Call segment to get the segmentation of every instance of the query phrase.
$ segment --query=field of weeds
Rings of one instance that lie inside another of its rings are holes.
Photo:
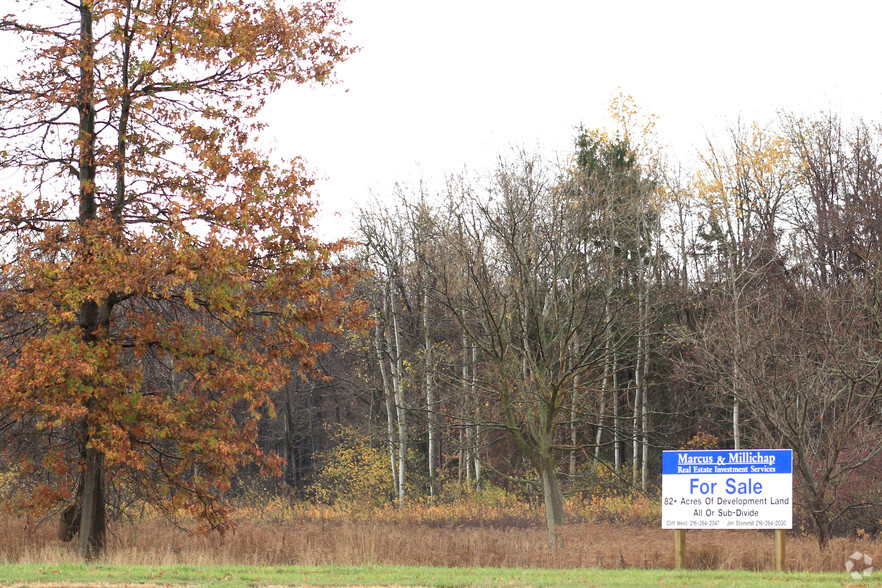
[[[400,508],[389,506],[366,508],[320,506],[267,496],[248,496],[235,510],[237,530],[224,536],[194,534],[150,513],[111,523],[108,550],[102,563],[125,565],[361,565],[370,564],[466,567],[579,568],[583,567],[660,569],[673,567],[673,531],[660,529],[658,503],[644,498],[571,499],[567,506],[569,522],[561,527],[562,548],[552,553],[545,546],[545,532],[541,507],[520,502],[502,493],[489,493],[442,505],[414,504]],[[773,567],[773,533],[761,531],[694,531],[687,534],[687,567],[698,569],[767,570]],[[62,563],[79,562],[74,546],[55,539],[55,521],[6,516],[0,520],[0,563]],[[825,550],[820,551],[813,537],[794,531],[788,533],[788,563],[791,570],[815,572],[841,571],[848,556],[857,551],[877,556],[882,540],[867,536],[833,539]]]

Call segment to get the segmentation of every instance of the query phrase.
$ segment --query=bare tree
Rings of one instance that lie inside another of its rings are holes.
[[[522,154],[512,162],[501,161],[482,197],[472,186],[457,186],[463,206],[451,216],[445,237],[445,263],[435,266],[440,297],[482,359],[476,382],[482,396],[492,400],[499,420],[484,425],[504,429],[538,473],[543,489],[549,546],[556,546],[556,525],[563,523],[563,499],[556,471],[557,430],[568,414],[564,410],[579,379],[581,385],[599,378],[604,360],[607,315],[619,313],[621,305],[606,310],[605,299],[606,287],[593,252],[589,250],[576,225],[584,220],[573,202],[556,191],[557,181],[538,159]]]
[[[837,494],[850,473],[882,453],[882,433],[878,421],[878,408],[882,399],[882,356],[878,349],[878,313],[872,300],[879,294],[875,286],[848,284],[822,290],[801,284],[772,284],[741,301],[742,323],[733,321],[734,306],[730,306],[703,327],[702,362],[705,369],[721,370],[730,361],[736,365],[741,379],[737,397],[753,416],[748,438],[762,445],[793,448],[800,498],[812,518],[818,543],[823,547],[829,539],[831,523],[861,505],[838,500]]]
[[[703,159],[703,169],[696,175],[695,186],[701,206],[699,211],[701,226],[700,232],[709,250],[716,259],[713,275],[706,276],[732,300],[733,308],[732,320],[736,327],[736,336],[743,321],[740,309],[743,292],[755,285],[754,276],[760,269],[779,263],[779,243],[783,210],[789,203],[795,183],[788,140],[780,134],[764,128],[755,123],[748,130],[737,126],[729,132],[729,148],[719,148],[711,143]],[[742,418],[740,400],[741,375],[738,362],[731,362],[732,375],[727,380],[731,385],[732,438],[736,449],[742,445]]]
[[[404,504],[406,498],[408,434],[401,329],[397,307],[403,291],[404,269],[407,246],[401,218],[378,206],[375,211],[362,211],[360,220],[359,231],[365,244],[367,263],[375,273],[374,298],[373,302],[376,321],[374,332],[374,347],[383,385],[387,424],[387,438],[394,486],[399,504]]]

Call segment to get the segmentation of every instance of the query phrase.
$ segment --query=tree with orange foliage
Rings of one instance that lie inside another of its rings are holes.
[[[344,21],[333,0],[314,0],[284,9],[271,0],[69,0],[15,5],[22,11],[0,18],[0,30],[21,40],[23,57],[11,77],[0,81],[0,164],[17,185],[3,187],[0,220],[4,357],[0,366],[0,438],[6,462],[20,478],[11,505],[43,511],[64,506],[62,536],[78,535],[81,556],[97,556],[105,547],[105,498],[110,489],[138,491],[167,513],[191,512],[209,529],[224,530],[231,524],[220,496],[239,466],[256,462],[264,470],[279,470],[279,457],[262,453],[255,442],[260,414],[273,411],[267,393],[281,386],[296,370],[309,371],[324,347],[308,335],[318,327],[330,333],[361,320],[362,309],[345,298],[358,273],[335,256],[346,243],[324,244],[311,235],[311,182],[298,159],[275,165],[253,145],[252,137],[263,128],[255,119],[267,97],[284,83],[325,82],[352,50],[343,40]]]

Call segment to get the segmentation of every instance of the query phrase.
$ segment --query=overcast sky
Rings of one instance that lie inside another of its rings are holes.
[[[882,3],[761,0],[642,1],[512,0],[342,0],[342,10],[351,20],[351,41],[362,50],[338,69],[339,83],[332,88],[288,88],[274,98],[267,113],[271,124],[267,137],[280,155],[302,155],[319,177],[319,233],[326,238],[344,236],[355,208],[368,204],[370,194],[387,195],[396,181],[414,183],[421,178],[437,184],[445,174],[467,168],[477,171],[490,169],[497,156],[517,146],[539,151],[550,157],[567,155],[578,124],[591,128],[608,126],[607,107],[619,90],[632,96],[643,111],[658,115],[658,135],[683,163],[689,163],[695,150],[736,120],[770,120],[778,109],[809,113],[825,110],[882,121],[882,34]]]

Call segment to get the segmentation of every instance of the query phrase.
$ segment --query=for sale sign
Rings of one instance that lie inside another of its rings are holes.
[[[746,450],[663,451],[662,474],[662,529],[712,528],[735,529],[792,529],[792,450],[759,450]]]

